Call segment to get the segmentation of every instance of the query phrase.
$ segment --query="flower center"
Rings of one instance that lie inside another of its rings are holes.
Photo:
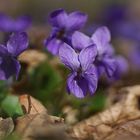
[[[56,35],[56,38],[60,39],[63,38],[64,34],[65,34],[65,30],[63,29],[59,31],[58,31]]]

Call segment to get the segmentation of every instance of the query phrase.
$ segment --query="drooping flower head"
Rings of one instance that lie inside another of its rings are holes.
[[[91,39],[85,35],[79,32],[75,32],[72,36],[72,46],[67,45],[69,44],[63,43],[61,46],[59,50],[59,56],[61,61],[71,70],[71,74],[69,76],[67,80],[67,88],[68,92],[73,94],[74,95],[79,98],[83,98],[87,95],[88,91],[91,95],[96,91],[97,86],[98,78],[96,71],[96,69],[93,64],[97,54],[97,50]],[[81,51],[75,51],[80,48],[82,48]]]
[[[71,36],[73,33],[73,32],[82,28],[86,22],[87,18],[87,15],[84,13],[77,11],[73,12],[69,14],[67,14],[63,9],[59,9],[52,12],[49,17],[49,21],[52,26],[52,32],[49,38],[45,40],[45,45],[48,51],[55,55],[58,55],[59,49],[63,42],[67,43],[67,44],[71,45]]]
[[[20,17],[15,20],[8,16],[3,14],[0,14],[0,31],[7,32],[21,32],[26,30],[31,24],[31,20],[29,16],[24,16]]]
[[[20,64],[18,60],[17,59],[17,58],[23,51],[27,49],[28,45],[28,38],[26,33],[22,32],[21,33],[17,32],[19,33],[14,33],[11,35],[9,40],[8,41],[6,46],[2,45],[0,45],[0,80],[6,80],[10,78],[12,76],[16,76],[17,79],[18,77],[18,76],[20,69]]]
[[[111,45],[110,43],[111,37],[110,33],[107,27],[102,27],[98,28],[92,36],[92,39],[95,44],[96,44],[97,48],[97,52],[96,65],[98,69],[99,74],[99,76],[102,71],[106,72],[106,74],[110,77],[112,76],[116,69],[116,64],[114,56],[114,50]]]
[[[110,45],[111,36],[109,31],[107,27],[103,26],[103,27],[98,28],[92,36],[92,39],[95,44],[96,44],[97,48],[97,56],[96,61],[95,63],[98,70],[98,74],[101,75],[105,72],[109,78],[118,79],[120,78],[122,74],[123,74],[127,71],[128,67],[128,64],[125,58],[121,56],[117,56],[111,44]]]

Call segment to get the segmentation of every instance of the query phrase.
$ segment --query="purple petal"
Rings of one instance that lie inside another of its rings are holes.
[[[65,28],[66,27],[66,23],[68,19],[68,16],[66,12],[62,9],[59,9],[54,11],[50,14],[49,19],[49,21],[52,26],[60,28]]]
[[[71,93],[78,98],[84,98],[85,97],[88,90],[87,82],[83,77],[79,77],[78,78],[77,73],[72,73],[68,78],[67,83],[68,91],[70,91],[70,93]]]
[[[0,14],[0,30],[7,32],[11,32],[14,25],[14,21],[9,17],[3,14]]]
[[[137,70],[138,69],[140,68],[140,61],[137,60],[140,60],[140,46],[132,46],[132,50],[129,55],[130,60],[134,69],[134,66]]]
[[[17,19],[17,20],[15,21],[15,24],[13,28],[14,28],[14,31],[20,32],[19,31],[23,31],[26,30],[31,25],[31,18],[27,16],[23,16]],[[15,27],[15,28],[14,27]]]
[[[0,14],[0,30],[7,32],[17,32],[22,31],[29,27],[31,23],[31,19],[29,17],[25,16],[18,18],[20,19],[15,20],[3,14]]]
[[[14,60],[11,56],[7,56],[9,57],[3,59],[2,63],[0,65],[0,80],[6,80],[12,76],[14,76],[15,75],[17,79],[19,74],[20,69],[20,65],[18,61],[15,59]]]
[[[95,45],[91,45],[93,46],[90,46],[82,50],[79,55],[79,60],[82,67],[83,71],[86,71],[88,68],[94,61],[97,54],[97,49]]]
[[[111,44],[108,43],[105,48],[104,51],[104,53],[109,55],[112,56],[115,54],[115,51]]]
[[[48,51],[54,55],[58,55],[59,54],[59,50],[60,46],[64,43],[62,41],[54,38],[55,39],[50,38],[46,40],[45,41],[45,45]]]
[[[65,43],[63,43],[60,48],[59,51],[59,56],[61,61],[69,68],[74,71],[77,71],[80,66],[80,64],[78,60],[78,55],[73,48],[68,45]]]
[[[11,35],[9,41],[7,42],[7,46],[8,52],[15,56],[17,56],[23,52],[23,51],[27,49],[29,43],[28,38],[26,33],[22,32],[23,33],[15,33]]]
[[[98,51],[100,54],[104,53],[105,48],[106,50],[106,44],[108,46],[109,41],[110,43],[111,37],[110,33],[107,27],[101,27],[99,28],[98,28],[92,36],[92,39],[97,46]]]
[[[9,54],[6,47],[5,46],[0,44],[0,64],[2,64],[3,60],[3,58],[7,57]]]
[[[116,60],[113,58],[108,57],[104,57],[102,61],[104,67],[106,72],[109,77],[112,77],[114,73],[115,72],[117,67]]]
[[[3,45],[0,44],[0,57],[4,57],[8,55],[9,55],[7,48]]]
[[[116,79],[117,77],[117,79],[121,77],[121,75],[122,75],[128,71],[128,64],[127,60],[123,57],[121,56],[117,56],[116,59],[116,63],[117,67],[115,72],[114,75]]]
[[[87,47],[93,44],[93,42],[89,37],[82,33],[78,31],[76,31],[72,36],[72,44],[74,48],[78,50],[82,50],[82,49]]]
[[[98,82],[98,77],[97,70],[95,66],[91,65],[88,70],[84,73],[84,77],[88,82],[88,87],[91,95],[94,94],[97,88]]]
[[[72,13],[68,15],[67,30],[72,31],[78,30],[82,28],[85,24],[87,20],[88,17],[87,14],[86,14],[82,12],[76,11],[77,12],[72,12]]]

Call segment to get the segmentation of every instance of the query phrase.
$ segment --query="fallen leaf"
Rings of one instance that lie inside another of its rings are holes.
[[[28,51],[24,51],[18,58],[18,60],[22,62],[27,64],[28,68],[29,71],[34,68],[38,66],[38,65],[43,62],[47,59],[47,55],[46,57],[45,53],[41,52],[37,50],[26,50]]]
[[[19,96],[19,101],[25,114],[35,114],[43,112],[47,112],[47,109],[37,100],[31,96],[26,94]]]
[[[57,122],[53,120],[51,115],[51,118],[48,114],[41,112],[43,113],[37,114],[29,114],[22,117],[19,117],[16,121],[16,132],[20,135],[22,136],[23,140],[39,140],[39,137],[42,140],[43,140],[44,137],[44,140],[45,140],[49,137],[53,137],[52,138],[56,135],[58,136],[57,139],[59,136],[61,137],[62,135],[57,135],[59,134],[63,134],[64,137],[66,134],[66,133],[62,128],[61,126],[64,126],[64,123]],[[53,133],[52,127],[55,131]]]
[[[16,126],[15,131],[20,135],[21,135],[23,140],[40,140],[38,139],[44,140],[42,139],[46,140],[48,138],[52,138],[51,140],[54,138],[56,138],[56,134],[58,137],[60,136],[65,139],[67,137],[63,127],[60,126],[64,126],[64,120],[65,119],[54,116],[48,115],[47,110],[39,101],[29,95],[28,95],[24,94],[26,95],[21,95],[19,98],[19,100],[26,115],[17,118],[16,121]],[[56,132],[56,127],[59,130],[57,131]],[[62,134],[63,135],[58,135],[58,134]],[[54,133],[53,131],[54,129]]]
[[[125,95],[126,93],[125,98],[124,98],[115,103],[113,106],[102,112],[85,120],[80,122],[73,127],[71,131],[71,136],[78,139],[79,140],[84,140],[92,137],[93,140],[103,140],[114,132],[114,129],[119,126],[120,126],[120,124],[128,122],[134,120],[140,119],[140,110],[139,106],[140,98],[140,86],[134,86],[132,87],[128,87],[121,90]],[[89,131],[88,127],[90,127],[94,128],[90,130],[90,134]],[[140,134],[139,128],[138,130],[139,134]],[[109,140],[113,140],[115,139],[111,139]]]
[[[12,118],[9,118],[5,119],[1,119],[0,122],[0,139],[2,139],[6,137],[12,133],[14,129],[14,124]]]

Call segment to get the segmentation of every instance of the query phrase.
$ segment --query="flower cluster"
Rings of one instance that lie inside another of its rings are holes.
[[[67,14],[62,8],[51,13],[49,19],[50,23],[52,26],[52,32],[49,38],[45,40],[45,45],[48,51],[55,55],[57,55],[60,59],[64,65],[70,69],[71,73],[68,77],[67,82],[67,90],[68,92],[73,94],[77,97],[79,98],[83,98],[88,94],[86,93],[94,94],[97,88],[98,82],[99,77],[104,74],[105,74],[110,78],[118,78],[121,74],[127,70],[127,64],[126,60],[122,57],[120,56],[116,56],[113,48],[111,44],[110,45],[111,37],[110,32],[107,27],[101,27],[96,30],[91,37],[88,36],[78,31],[79,30],[84,26],[87,20],[87,15],[83,13],[78,11]]]
[[[99,28],[93,33],[91,37],[90,37],[79,31],[85,24],[88,16],[85,13],[78,11],[68,14],[62,9],[58,9],[51,13],[49,17],[49,21],[52,26],[52,32],[50,36],[44,41],[46,47],[48,51],[55,55],[59,57],[61,61],[71,72],[67,80],[67,89],[68,93],[72,93],[74,95],[79,98],[84,98],[89,92],[92,96],[94,94],[97,88],[99,79],[102,75],[106,75],[109,79],[116,79],[120,78],[121,74],[127,70],[127,63],[125,59],[121,56],[117,56],[110,42],[111,38],[110,32],[107,27],[104,26]],[[20,69],[20,64],[17,58],[28,46],[28,38],[26,33],[21,31],[24,31],[29,24],[29,20],[25,18],[21,18],[16,21],[14,21],[7,17],[0,14],[0,30],[3,30],[5,32],[14,32],[10,37],[8,41],[6,46],[0,44],[0,80],[6,80],[10,78],[10,77],[14,75],[18,77]]]

